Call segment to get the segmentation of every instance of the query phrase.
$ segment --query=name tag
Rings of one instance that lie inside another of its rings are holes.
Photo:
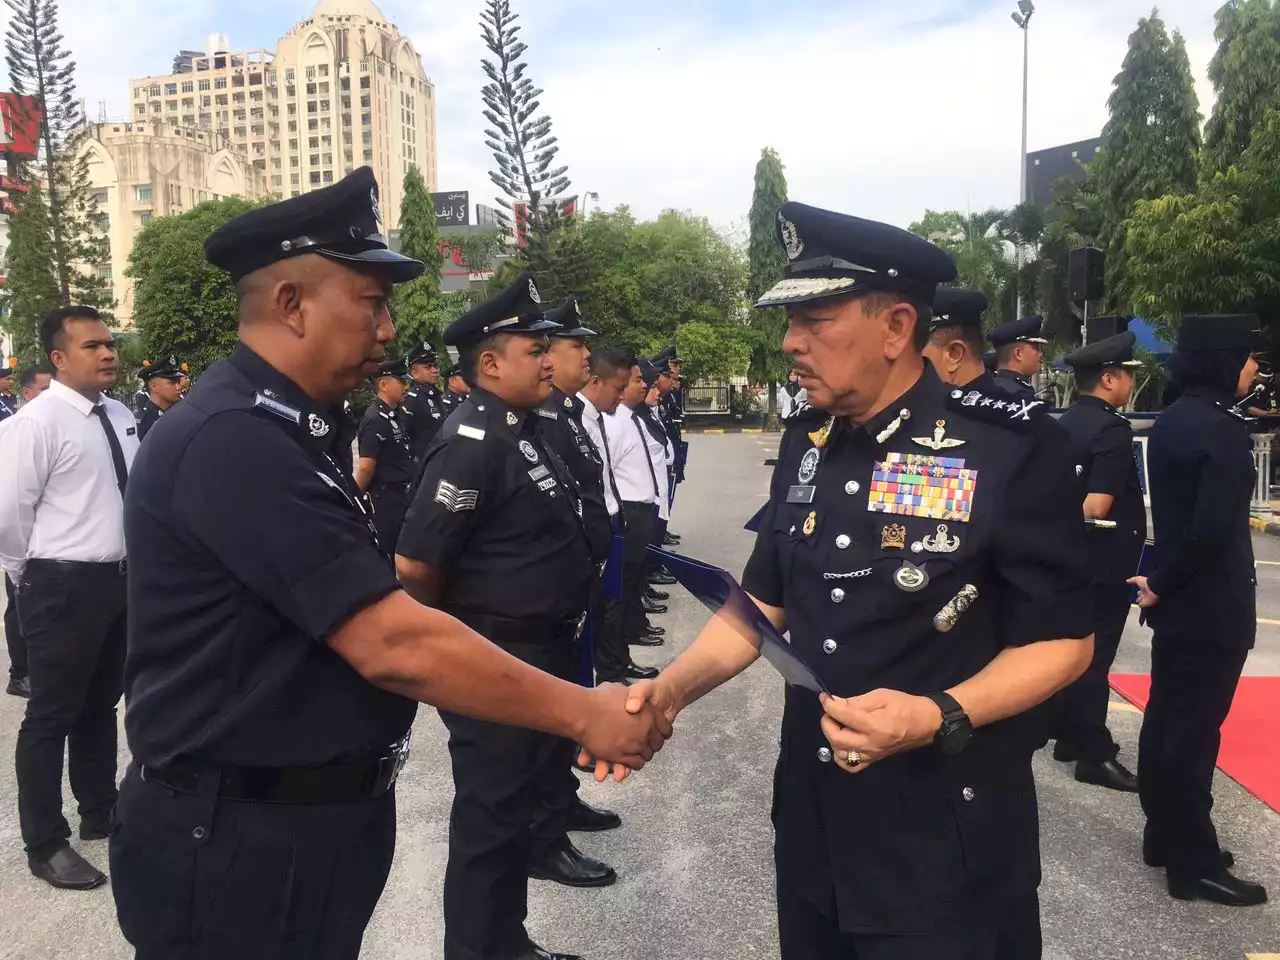
[[[136,428],[127,428],[126,432],[127,436],[134,436],[137,432]]]
[[[811,485],[794,485],[789,488],[786,503],[809,504],[813,502],[816,492],[816,487]]]

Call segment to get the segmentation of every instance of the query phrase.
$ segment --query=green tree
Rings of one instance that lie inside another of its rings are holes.
[[[1110,116],[1103,130],[1101,150],[1089,169],[1091,188],[1101,200],[1102,226],[1098,239],[1106,253],[1107,307],[1120,313],[1129,313],[1131,296],[1126,272],[1125,225],[1137,201],[1193,191],[1197,181],[1197,159],[1201,118],[1185,43],[1179,32],[1171,37],[1156,11],[1140,21],[1129,38],[1128,51],[1108,102]]]
[[[1280,102],[1280,11],[1272,0],[1228,0],[1216,13],[1215,37],[1219,45],[1209,65],[1208,73],[1216,94],[1215,106],[1206,126],[1202,156],[1202,177],[1206,180],[1226,171],[1239,160],[1250,144],[1256,127],[1263,124],[1266,113]]]
[[[423,274],[413,281],[398,285],[393,293],[392,309],[397,329],[397,353],[404,355],[416,343],[435,339],[440,332],[437,302],[440,296],[441,272],[443,264],[442,242],[432,201],[421,173],[416,166],[411,166],[404,177],[404,193],[400,213],[400,253],[425,263]]]
[[[702,380],[723,381],[742,375],[747,371],[752,355],[752,347],[756,339],[749,327],[743,326],[719,326],[699,321],[682,324],[678,331],[680,357],[683,361],[682,374],[690,384]],[[663,344],[651,344],[652,353],[656,354],[662,348]]]
[[[753,197],[749,217],[750,231],[748,253],[749,264],[746,293],[749,302],[754,303],[782,277],[787,260],[777,236],[778,210],[787,199],[787,186],[783,165],[777,152],[770,148],[764,148],[755,170]],[[777,410],[777,384],[786,378],[792,364],[781,350],[788,323],[785,309],[773,308],[766,310],[753,310],[750,321],[757,340],[751,351],[749,376],[753,382],[768,385],[768,414],[772,426]]]
[[[229,274],[206,261],[203,242],[230,218],[252,209],[256,204],[237,197],[203,203],[181,215],[156,219],[143,228],[136,238],[126,274],[134,280],[134,324],[147,357],[176,355],[189,364],[193,376],[230,353],[237,340],[236,304],[234,285]]]
[[[463,263],[474,273],[483,275],[496,268],[496,261],[506,247],[506,242],[503,232],[496,228],[472,231],[449,238]],[[476,303],[489,297],[489,281],[482,279],[473,283],[471,293]]]
[[[8,246],[5,263],[7,280],[0,288],[0,301],[4,306],[4,321],[6,332],[13,338],[13,349],[23,367],[42,361],[38,335],[39,321],[45,313],[63,304],[55,272],[48,210],[39,183],[34,183],[24,194],[15,192],[19,210],[11,217],[8,228]]]

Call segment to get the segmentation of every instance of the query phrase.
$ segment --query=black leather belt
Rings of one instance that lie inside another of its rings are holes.
[[[371,491],[374,495],[390,492],[408,494],[413,486],[413,480],[407,480],[402,482],[378,482],[372,485]]]
[[[479,614],[446,608],[447,612],[495,644],[549,644],[558,642],[571,643],[579,638],[585,619],[585,612],[580,618],[559,620],[519,620]]]
[[[126,575],[128,563],[126,559],[107,562],[91,562],[71,561],[33,558],[26,561],[25,568],[30,569],[58,570],[69,571],[80,570],[96,572],[103,572]]]
[[[408,757],[410,737],[407,733],[404,738],[392,746],[386,755],[365,761],[316,767],[246,767],[226,765],[205,765],[190,761],[178,761],[162,769],[140,764],[141,779],[186,794],[199,794],[211,776],[218,780],[217,795],[220,800],[261,803],[290,804],[331,804],[355,802],[384,795],[392,788]]]

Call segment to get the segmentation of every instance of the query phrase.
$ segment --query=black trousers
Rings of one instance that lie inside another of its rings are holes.
[[[1114,661],[1130,609],[1130,587],[1126,584],[1096,584],[1094,588],[1095,608],[1095,645],[1092,659],[1087,671],[1061,694],[1059,706],[1060,713],[1057,739],[1070,747],[1081,760],[1102,762],[1114,759],[1120,750],[1107,728],[1109,693],[1108,676]]]
[[[1155,631],[1152,644],[1152,684],[1139,741],[1139,794],[1146,821],[1144,845],[1148,854],[1163,855],[1171,874],[1202,875],[1216,871],[1220,863],[1220,847],[1211,814],[1213,804],[1212,783],[1221,739],[1220,728],[1229,711],[1249,650],[1210,646],[1202,637],[1187,637],[1165,630]]]
[[[69,780],[82,820],[106,825],[116,799],[117,729],[116,708],[122,694],[126,636],[126,578],[116,564],[85,564],[30,560],[27,564],[18,595],[19,617],[27,646],[31,693],[17,739],[16,768],[21,829],[26,851],[39,859],[49,855],[72,836],[62,810],[63,752],[68,754]]]
[[[9,675],[12,680],[20,680],[26,678],[28,674],[26,644],[21,629],[14,586],[7,574],[4,579],[5,583],[6,608],[3,620],[7,649],[10,662]]]
[[[374,521],[380,543],[387,553],[394,556],[397,543],[410,503],[409,491],[404,484],[379,484],[375,482],[370,488],[370,498],[374,507]]]
[[[779,877],[777,891],[781,960],[1040,960],[1042,949],[1038,896],[1034,893],[995,918],[974,913],[966,928],[946,933],[917,936],[887,936],[844,933],[834,919],[834,903],[830,914],[820,912]]]
[[[511,960],[528,943],[524,923],[527,912],[527,871],[531,853],[533,817],[543,798],[561,789],[576,748],[571,741],[536,731],[474,719],[441,710],[440,715],[450,733],[449,745],[456,791],[450,816],[449,853],[444,886],[445,960]],[[503,644],[505,650],[522,660],[564,679],[572,680],[577,670],[574,650],[568,643],[531,645]],[[540,828],[544,836],[565,836],[568,810],[561,804],[565,817],[557,823],[546,819]]]
[[[141,960],[358,960],[363,934],[387,880],[394,852],[396,824],[394,790],[376,799],[341,804],[307,805],[219,802],[214,788],[208,795],[182,794],[143,779],[132,765],[122,785],[110,842],[110,865],[119,926]]]
[[[621,599],[603,599],[602,628],[597,638],[596,675],[598,683],[624,681],[627,667],[631,662],[629,643],[638,637],[646,622],[643,607],[643,598],[647,582],[647,548],[652,542],[657,523],[654,505],[624,501],[621,506],[625,524],[624,537],[625,545],[622,594]]]

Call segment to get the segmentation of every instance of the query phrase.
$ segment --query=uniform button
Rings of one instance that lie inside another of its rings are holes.
[[[842,534],[836,538],[836,545],[838,549],[843,550],[847,549],[851,544],[851,537]]]
[[[838,644],[832,639],[829,638],[823,641],[822,648],[824,653],[830,655],[835,653],[838,648]]]
[[[827,747],[823,747],[818,750],[817,756],[820,762],[829,763],[832,761],[832,751]]]
[[[193,838],[197,840],[201,840],[205,837],[206,833],[205,829],[202,827],[197,827],[193,829],[192,834]]]
[[[845,492],[849,495],[855,495],[860,489],[860,484],[855,481],[848,481],[845,486]]]
[[[975,791],[970,787],[965,787],[962,791],[962,796],[965,802],[971,802],[975,796]]]
[[[839,587],[831,591],[831,600],[835,603],[841,603],[845,598],[845,591]]]

